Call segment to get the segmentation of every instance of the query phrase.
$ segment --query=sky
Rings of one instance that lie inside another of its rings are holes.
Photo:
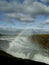
[[[28,27],[33,28],[41,28],[39,27],[43,28],[42,27],[46,29],[49,29],[49,0],[0,0],[0,28],[6,29],[9,28],[24,28]]]

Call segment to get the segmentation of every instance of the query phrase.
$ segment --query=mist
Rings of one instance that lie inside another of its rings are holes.
[[[9,47],[9,41],[5,40],[0,40],[0,50],[2,50],[6,51]]]

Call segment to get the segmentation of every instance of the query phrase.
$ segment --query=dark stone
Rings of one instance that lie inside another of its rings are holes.
[[[0,65],[5,65],[3,64],[8,65],[6,64],[10,65],[14,64],[12,65],[41,65],[39,64],[43,65],[47,65],[47,64],[40,62],[38,62],[30,60],[18,58],[12,56],[8,54],[3,51],[0,50]]]

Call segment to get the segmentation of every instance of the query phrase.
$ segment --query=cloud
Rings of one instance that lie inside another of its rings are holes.
[[[49,2],[49,0],[41,0],[41,2],[45,3]]]
[[[48,18],[45,22],[45,24],[49,24],[49,20]]]
[[[9,2],[9,3],[6,1],[0,1],[0,11],[2,11],[6,13],[17,12],[18,10],[18,13],[20,9],[21,11],[21,4],[18,3],[14,1],[15,2]]]
[[[39,23],[39,27],[43,28],[45,26],[49,25],[49,19],[47,19],[44,21]]]
[[[0,11],[6,12],[5,13],[5,15],[9,18],[14,18],[20,21],[25,21],[26,22],[30,21],[33,22],[35,17],[39,15],[49,15],[49,6],[44,5],[44,4],[39,2],[36,0],[23,0],[25,1],[21,4],[20,2],[17,2],[17,0],[15,2],[15,0],[11,2],[3,1],[0,0]]]
[[[29,15],[24,14],[20,13],[12,13],[10,14],[11,13],[6,14],[4,14],[8,16],[8,18],[14,18],[21,21],[27,22],[28,20],[28,22],[32,21],[33,23],[34,19],[34,18]]]
[[[23,10],[26,14],[28,14],[26,13],[33,15],[31,16],[42,15],[45,14],[43,15],[49,14],[49,5],[48,7],[45,5],[39,2],[32,2],[32,4],[28,5],[24,5]]]

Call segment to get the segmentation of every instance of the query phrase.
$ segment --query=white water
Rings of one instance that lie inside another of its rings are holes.
[[[42,51],[43,48],[39,46],[41,45],[37,44],[39,43],[32,40],[32,43],[31,40],[30,36],[22,36],[23,34],[26,30],[24,30],[18,35],[20,36],[16,36],[14,40],[8,44],[10,44],[10,47],[5,51],[8,53],[16,57],[28,59],[31,59],[32,61],[32,59],[36,61],[44,62],[49,64],[49,58],[47,56],[45,57],[43,53],[45,52],[42,52],[46,50],[44,50]],[[32,31],[33,30],[29,31],[32,32]],[[48,61],[46,61],[47,59]],[[27,30],[27,32],[28,32],[28,31]],[[2,44],[2,46],[3,46],[3,45]],[[42,56],[42,54],[43,54],[43,55]]]
[[[25,58],[32,59],[34,55],[34,54],[39,53],[37,52],[41,50],[41,49],[38,43],[37,42],[35,43],[36,42],[31,42],[31,40],[30,36],[22,36],[25,31],[27,31],[29,33],[27,30],[23,30],[19,35],[15,37],[15,38],[11,43],[10,41],[10,46],[8,50],[6,51],[17,57]],[[32,30],[29,31],[32,32]]]

